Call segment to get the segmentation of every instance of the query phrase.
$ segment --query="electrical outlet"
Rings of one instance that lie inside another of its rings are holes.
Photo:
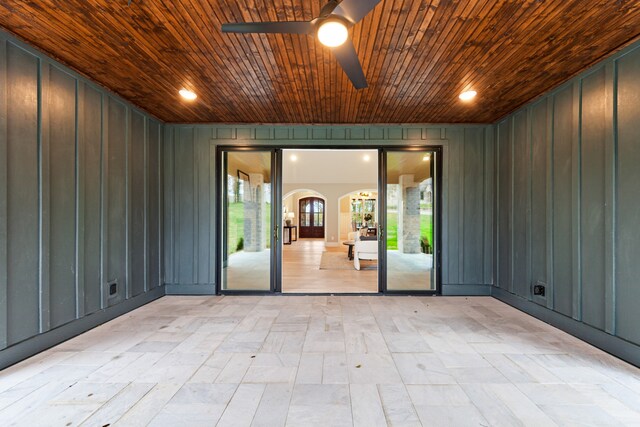
[[[537,296],[545,296],[546,286],[543,282],[538,281],[534,286],[533,289],[533,294]]]
[[[111,296],[117,294],[117,281],[113,281],[113,282],[108,283],[109,291],[109,296]]]

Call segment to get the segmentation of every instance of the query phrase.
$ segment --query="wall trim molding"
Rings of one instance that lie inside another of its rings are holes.
[[[442,296],[491,296],[491,284],[474,284],[470,285],[466,284],[442,284]]]
[[[211,283],[195,284],[171,284],[165,283],[165,295],[216,295],[216,288],[215,284]]]
[[[72,321],[56,328],[25,340],[0,351],[0,369],[3,369],[39,353],[105,323],[164,296],[165,292],[164,286],[158,286],[150,291],[126,300],[119,304],[106,308]]]
[[[493,297],[507,304],[586,342],[631,364],[640,367],[640,346],[634,344],[621,338],[612,335],[554,311],[499,288],[493,287],[491,293]]]

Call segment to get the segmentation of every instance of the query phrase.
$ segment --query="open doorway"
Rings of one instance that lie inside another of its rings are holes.
[[[282,153],[282,194],[283,229],[282,252],[282,293],[377,293],[379,288],[378,281],[377,238],[378,150],[343,150],[323,149],[301,150],[285,149]],[[357,232],[372,239],[368,246],[375,248],[375,258],[354,260],[353,252]]]

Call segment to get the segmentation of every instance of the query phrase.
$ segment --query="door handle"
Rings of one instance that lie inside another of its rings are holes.
[[[381,226],[379,226],[379,238],[382,239],[383,239],[384,235],[384,228]]]
[[[277,243],[278,240],[278,233],[279,229],[278,225],[274,225],[274,231],[273,229],[274,238]]]

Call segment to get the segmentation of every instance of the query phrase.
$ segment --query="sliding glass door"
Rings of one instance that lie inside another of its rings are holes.
[[[278,214],[274,208],[274,168],[275,152],[271,150],[250,150],[234,151],[230,149],[221,151],[222,165],[221,189],[222,193],[222,245],[220,291],[260,291],[269,292],[275,289],[275,250],[278,230],[274,228],[274,217]]]
[[[383,237],[381,243],[383,254],[382,268],[385,272],[386,291],[423,292],[433,292],[437,290],[438,240],[436,222],[438,216],[436,170],[439,150],[425,146],[423,149],[392,150],[383,150],[383,185],[385,190],[384,207],[386,213]]]

